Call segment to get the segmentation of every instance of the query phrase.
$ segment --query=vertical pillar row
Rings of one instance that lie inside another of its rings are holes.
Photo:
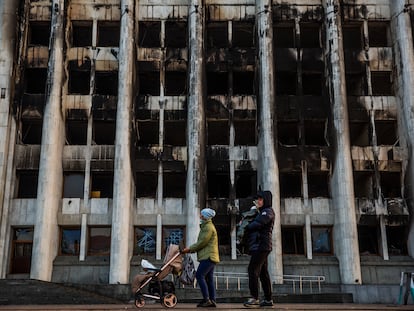
[[[57,218],[58,209],[61,203],[63,177],[62,160],[62,156],[64,144],[64,118],[62,114],[61,100],[64,68],[64,14],[66,9],[64,0],[52,0],[51,33],[49,48],[48,71],[47,75],[45,107],[44,111],[39,168],[39,173],[34,233],[32,255],[30,278],[46,281],[51,281],[53,266],[53,261],[57,253],[59,241]]]
[[[334,226],[333,230],[334,248],[335,254],[339,261],[339,266],[341,281],[344,284],[361,284],[361,272],[359,252],[353,183],[353,172],[350,143],[349,126],[345,80],[345,68],[343,48],[339,1],[335,0],[325,0],[323,3],[326,13],[325,17],[326,39],[326,55],[328,87],[333,118],[334,148],[335,154],[333,158],[332,169],[332,177],[331,182],[334,213]]]
[[[133,206],[134,190],[134,184],[133,177],[131,153],[132,141],[131,137],[132,133],[134,89],[135,62],[134,55],[135,43],[134,20],[135,5],[134,0],[121,0],[121,16],[119,58],[119,73],[115,147],[114,172],[113,209],[112,215],[111,242],[109,284],[125,284],[129,283],[130,264],[130,259],[132,255],[132,246],[130,242],[132,238],[131,220],[131,213]]]

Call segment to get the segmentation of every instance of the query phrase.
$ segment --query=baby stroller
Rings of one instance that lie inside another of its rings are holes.
[[[147,298],[161,302],[164,307],[171,308],[175,307],[177,303],[177,298],[175,294],[175,287],[172,281],[163,280],[166,276],[172,272],[177,275],[181,272],[182,266],[182,257],[178,245],[172,244],[168,247],[163,266],[159,269],[154,266],[145,259],[141,260],[141,265],[146,273],[147,274],[139,274],[135,276],[131,286],[133,293],[135,296],[135,305],[138,309],[145,305],[145,298]],[[148,285],[148,293],[143,293],[143,289]]]

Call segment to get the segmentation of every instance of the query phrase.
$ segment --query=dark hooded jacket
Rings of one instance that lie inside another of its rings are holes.
[[[272,208],[272,193],[269,191],[264,191],[258,194],[263,198],[264,204],[259,210],[259,212],[255,219],[247,226],[248,239],[249,247],[249,253],[256,252],[267,252],[272,250],[272,234],[275,216],[274,210]]]

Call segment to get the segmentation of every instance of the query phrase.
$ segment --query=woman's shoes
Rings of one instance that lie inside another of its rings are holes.
[[[207,299],[209,300],[205,300],[201,301],[198,305],[197,303],[197,307],[216,307],[216,304],[214,300],[213,300]]]

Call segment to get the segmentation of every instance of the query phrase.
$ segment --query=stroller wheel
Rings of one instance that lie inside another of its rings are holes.
[[[137,308],[141,308],[145,305],[145,301],[143,297],[138,297],[140,298],[136,298],[135,301],[135,305]]]
[[[162,305],[168,308],[172,308],[176,306],[177,302],[177,298],[175,294],[170,293],[166,295],[162,298]]]

